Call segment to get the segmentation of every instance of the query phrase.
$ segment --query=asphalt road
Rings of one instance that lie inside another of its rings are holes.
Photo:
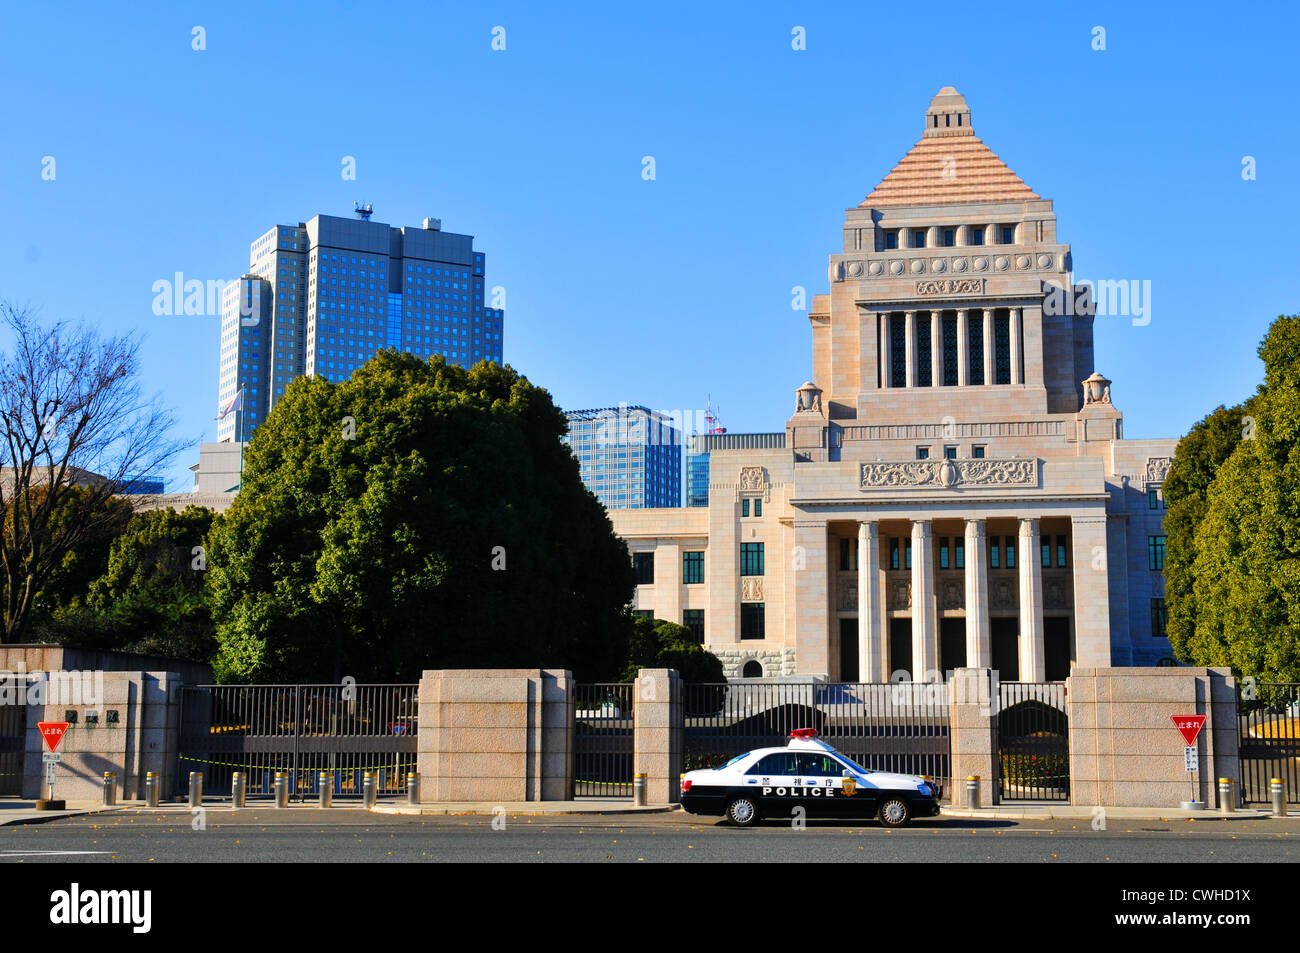
[[[717,821],[680,814],[604,816],[507,816],[502,830],[494,829],[491,816],[382,816],[351,809],[283,811],[257,807],[238,811],[213,806],[203,815],[205,829],[193,829],[191,815],[185,810],[119,812],[68,818],[40,824],[0,827],[0,861],[11,863],[215,862],[276,863],[439,862],[797,862],[1039,862],[1248,863],[1300,861],[1300,829],[1292,819],[1111,821],[1106,830],[1093,830],[1088,821],[977,821],[953,818],[927,819],[902,830],[811,820],[802,831],[776,822],[743,831]]]

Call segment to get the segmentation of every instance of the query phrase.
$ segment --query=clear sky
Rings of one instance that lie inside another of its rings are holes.
[[[246,269],[248,244],[271,226],[373,203],[375,219],[400,226],[439,216],[446,230],[472,234],[487,257],[487,285],[506,289],[504,358],[569,409],[639,402],[658,409],[702,409],[710,393],[731,432],[780,430],[793,408],[795,388],[812,374],[807,313],[791,310],[792,288],[826,292],[828,255],[841,251],[843,218],[920,138],[930,97],[952,84],[968,99],[975,131],[1037,194],[1055,201],[1060,240],[1072,246],[1076,278],[1151,281],[1150,324],[1098,317],[1095,364],[1109,379],[1129,437],[1177,436],[1218,404],[1244,399],[1262,378],[1257,343],[1276,314],[1296,312],[1298,207],[1294,5],[703,3],[602,4],[267,3],[19,4],[5,0],[0,32],[0,189],[7,227],[0,229],[0,297],[117,333],[142,332],[145,386],[175,408],[184,437],[215,439],[219,317],[155,316],[153,283],[161,278],[234,279]],[[169,472],[171,488],[186,490],[197,447]],[[356,181],[341,177],[344,156],[356,157]],[[1254,157],[1256,179],[1242,179],[1243,157]],[[805,29],[806,50],[791,49],[794,28]],[[643,156],[654,156],[655,180],[643,179]],[[494,27],[504,27],[505,50],[493,50]],[[1094,50],[1096,26],[1105,28],[1105,50]]]

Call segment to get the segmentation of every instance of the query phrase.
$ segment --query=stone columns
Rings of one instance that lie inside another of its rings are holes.
[[[968,377],[968,309],[957,309],[957,350],[958,372],[958,386],[967,386],[969,382]]]
[[[647,774],[647,803],[652,804],[667,804],[680,802],[680,779],[684,762],[684,688],[678,672],[672,669],[641,669],[633,686],[633,740],[634,772]]]
[[[1073,569],[1074,643],[1074,665],[1085,668],[1105,668],[1111,665],[1109,593],[1107,542],[1107,517],[1102,513],[1095,515],[1073,517],[1071,526]]]
[[[1040,682],[1045,680],[1044,631],[1039,519],[1025,518],[1019,522],[1019,654],[1020,680],[1026,682]]]
[[[1010,384],[1023,384],[1021,359],[1022,315],[1019,307],[1010,308],[1009,325],[1010,351]]]
[[[919,520],[912,523],[912,599],[913,681],[923,681],[927,672],[938,669],[938,651],[932,525],[930,520]]]
[[[937,388],[943,386],[944,374],[944,353],[942,339],[943,312],[938,310],[930,311],[931,319],[931,352],[932,386]]]
[[[829,607],[828,545],[827,526],[825,519],[795,517],[794,534],[795,619],[796,675],[828,675],[830,670],[828,657],[830,616]]]
[[[859,682],[888,682],[888,674],[884,669],[883,624],[882,600],[880,596],[880,547],[877,521],[861,521],[858,526],[858,598]],[[840,677],[847,677],[847,673],[842,673]]]
[[[908,309],[905,313],[905,386],[911,388],[915,386],[916,368],[916,312]]]
[[[990,385],[996,383],[996,377],[994,357],[994,335],[993,308],[983,308],[983,317],[984,385]]]
[[[988,668],[991,664],[991,634],[988,610],[987,530],[985,519],[968,519],[965,523],[965,619],[968,664],[974,668]]]

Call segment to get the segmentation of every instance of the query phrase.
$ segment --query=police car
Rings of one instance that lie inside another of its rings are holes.
[[[940,813],[938,785],[922,777],[867,770],[816,737],[816,729],[795,729],[786,748],[763,748],[734,757],[721,768],[690,771],[682,779],[681,803],[686,812],[724,817],[737,826],[751,826],[765,816],[789,818],[795,807],[803,807],[808,817],[876,818],[886,827],[903,827],[911,818],[936,816]]]

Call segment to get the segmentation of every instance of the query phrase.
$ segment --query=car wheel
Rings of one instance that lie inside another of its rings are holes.
[[[910,809],[908,803],[900,798],[890,798],[882,803],[878,812],[878,819],[884,827],[898,828],[905,826],[910,818]]]
[[[757,804],[753,799],[746,797],[739,797],[730,802],[726,811],[726,816],[731,823],[739,827],[752,826],[757,822],[759,815]]]

